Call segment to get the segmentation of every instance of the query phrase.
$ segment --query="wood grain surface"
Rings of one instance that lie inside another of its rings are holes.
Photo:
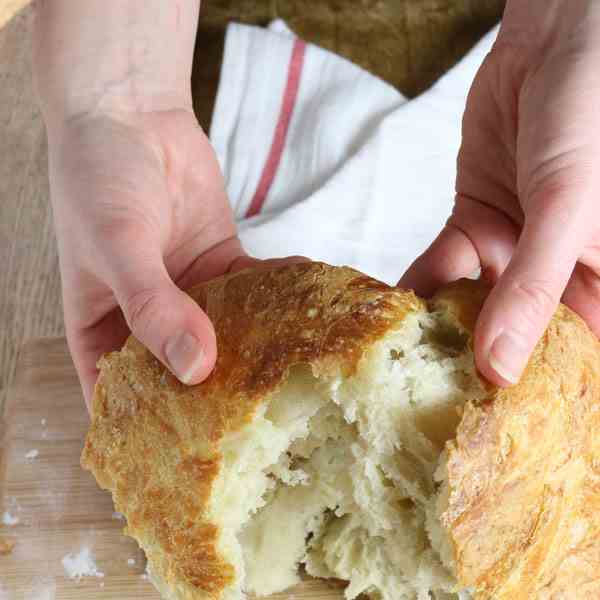
[[[79,459],[88,420],[76,375],[64,339],[31,340],[23,347],[17,366],[17,375],[6,400],[3,426],[0,420],[0,503],[0,515],[6,511],[20,520],[15,526],[0,526],[0,539],[16,544],[10,554],[0,556],[0,599],[7,600],[159,600],[158,594],[144,576],[145,558],[135,541],[122,535],[123,522],[114,517],[111,496],[98,488],[91,474],[79,468]],[[287,592],[270,596],[274,600],[340,600],[343,596],[341,589],[326,582],[309,579]],[[62,564],[63,556],[79,553],[87,548],[103,577],[84,577],[79,580],[68,578]],[[34,448],[40,454],[29,460],[25,455]]]
[[[276,17],[284,18],[295,31],[306,39],[339,53],[385,79],[410,96],[422,91],[469,49],[500,17],[505,0],[204,0],[196,50],[192,83],[196,111],[203,126],[208,127],[217,87],[226,23],[232,20],[261,25]],[[31,8],[24,8],[0,30],[0,258],[0,402],[14,373],[19,346],[30,337],[59,335],[63,333],[57,256],[48,197],[46,140],[32,85],[28,38],[28,18]],[[23,5],[26,0],[0,0],[0,17]]]

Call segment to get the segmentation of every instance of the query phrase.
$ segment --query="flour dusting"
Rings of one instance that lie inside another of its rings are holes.
[[[82,548],[78,554],[69,554],[63,557],[62,562],[63,567],[68,577],[80,579],[83,577],[104,577],[104,573],[99,571],[91,555],[91,552],[89,548]]]
[[[31,588],[25,591],[24,600],[56,600],[56,583],[53,577],[41,577],[34,580],[31,584]]]
[[[3,587],[1,583],[0,584],[0,600],[12,600],[8,593]]]
[[[5,511],[2,516],[2,523],[6,526],[13,526],[17,525],[20,521],[19,517],[13,515],[7,511]]]

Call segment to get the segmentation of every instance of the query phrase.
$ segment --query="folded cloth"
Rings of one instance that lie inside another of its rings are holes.
[[[210,136],[222,168],[243,244],[250,254],[262,258],[299,254],[330,263],[352,266],[390,283],[395,283],[412,261],[424,250],[442,228],[451,211],[462,114],[470,84],[496,36],[496,29],[487,34],[467,56],[426,92],[410,102],[394,88],[345,59],[296,38],[280,20],[265,29],[231,23],[227,31],[224,58]]]

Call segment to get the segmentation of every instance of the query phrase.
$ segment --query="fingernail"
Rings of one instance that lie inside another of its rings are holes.
[[[527,348],[523,346],[522,342],[513,335],[507,332],[502,332],[495,340],[492,345],[488,356],[490,365],[498,375],[511,384],[516,384],[519,380],[526,365],[529,357],[529,352]]]
[[[180,381],[184,383],[189,384],[195,374],[200,367],[204,359],[204,352],[202,346],[197,338],[186,332],[180,332],[171,338],[167,343],[165,349],[165,355],[171,369]]]

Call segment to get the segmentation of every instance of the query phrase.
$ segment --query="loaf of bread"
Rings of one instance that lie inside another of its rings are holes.
[[[152,580],[165,600],[240,600],[247,593],[263,597],[298,583],[300,567],[313,577],[343,579],[348,600],[364,594],[376,600],[475,599],[512,600],[600,598],[600,345],[583,322],[561,305],[535,351],[519,384],[503,391],[481,380],[474,367],[471,334],[487,289],[481,283],[464,280],[450,286],[427,303],[410,292],[388,286],[351,269],[306,262],[273,270],[244,271],[203,284],[189,292],[211,318],[217,332],[218,360],[212,375],[201,385],[187,387],[179,383],[136,339],[130,337],[123,349],[101,359],[92,420],[81,462],[112,495],[116,509],[127,517],[126,533],[136,539],[145,552]]]

